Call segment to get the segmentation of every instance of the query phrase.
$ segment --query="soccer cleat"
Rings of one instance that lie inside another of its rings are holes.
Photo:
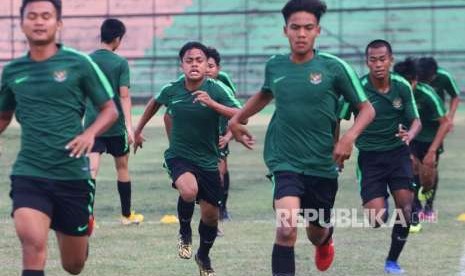
[[[405,272],[398,264],[397,262],[393,261],[386,261],[385,264],[384,268],[384,272],[388,274],[404,274]]]
[[[190,259],[192,256],[192,242],[190,241],[185,241],[180,235],[178,242],[178,256],[183,259]]]
[[[423,192],[423,187],[420,187],[419,191],[418,192],[418,197],[419,201],[423,203],[432,198],[434,194],[434,189],[432,189],[426,192]]]
[[[435,211],[433,210],[425,210],[423,213],[423,221],[428,222],[433,222],[437,221],[437,215]]]
[[[409,229],[409,233],[419,233],[422,229],[422,225],[419,223],[415,225],[411,224],[413,225],[410,225]]]
[[[325,244],[318,246],[316,246],[315,257],[315,264],[319,271],[326,271],[331,265],[334,259],[335,252],[333,240],[331,237],[328,242]]]
[[[195,258],[195,260],[199,268],[199,275],[202,276],[216,276],[216,274],[211,265],[209,257],[208,256],[206,260],[200,260],[200,259],[196,253]]]
[[[143,222],[144,218],[145,217],[141,214],[136,213],[133,211],[132,211],[129,217],[123,216],[121,218],[121,224],[124,225],[139,224]]]

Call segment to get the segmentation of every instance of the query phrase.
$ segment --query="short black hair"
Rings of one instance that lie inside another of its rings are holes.
[[[219,52],[218,52],[216,48],[212,47],[208,47],[207,50],[208,50],[208,54],[207,56],[208,58],[212,58],[214,59],[217,66],[219,66],[221,61],[221,57]]]
[[[408,57],[403,61],[399,62],[395,64],[393,68],[395,73],[399,74],[410,82],[416,81],[417,77],[416,66],[416,62],[412,57]]]
[[[112,42],[116,39],[118,38],[122,38],[125,34],[126,32],[126,28],[123,22],[117,19],[111,18],[105,20],[102,24],[100,29],[101,35],[101,42],[107,43],[111,43]]]
[[[365,53],[366,58],[368,55],[368,50],[371,48],[377,48],[386,47],[390,55],[394,54],[393,53],[391,45],[388,41],[381,39],[377,39],[372,41],[366,46]]]
[[[185,44],[183,46],[180,50],[179,53],[179,57],[181,61],[186,53],[188,51],[192,49],[198,49],[202,51],[205,55],[207,57],[209,57],[208,52],[208,48],[203,44],[199,42],[195,41],[193,42],[188,42]]]
[[[436,73],[437,73],[438,67],[437,61],[432,57],[422,57],[418,59],[417,66],[417,73],[418,81],[423,82],[427,82],[431,81]]]
[[[62,16],[62,1],[60,0],[23,0],[20,9],[20,14],[21,20],[23,20],[25,9],[26,7],[29,3],[43,1],[53,3],[51,4],[55,7],[57,14],[57,19],[60,20],[61,20]]]
[[[287,25],[288,20],[293,13],[304,11],[313,14],[316,18],[318,23],[327,9],[326,3],[324,1],[314,0],[289,0],[283,8],[281,12]]]

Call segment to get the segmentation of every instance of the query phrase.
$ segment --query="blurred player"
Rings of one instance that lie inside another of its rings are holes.
[[[457,108],[460,102],[459,93],[460,95],[460,90],[457,85],[456,82],[450,73],[444,69],[439,67],[435,59],[431,57],[423,57],[418,60],[417,69],[418,81],[429,85],[433,87],[438,95],[445,104],[446,102],[446,95],[449,95],[450,99],[449,110],[446,116],[448,117],[450,128],[452,131],[454,124],[454,120]],[[430,193],[422,195],[420,194],[422,200],[426,201],[422,214],[425,218],[425,220],[435,220],[436,216],[433,206],[433,204],[438,187],[439,174],[436,173],[434,186]],[[441,143],[438,153],[444,153],[444,148]]]
[[[321,271],[328,270],[334,258],[333,227],[327,227],[338,187],[338,169],[351,154],[354,141],[374,117],[374,111],[367,99],[356,74],[346,62],[332,55],[314,50],[315,41],[320,33],[319,19],[326,12],[326,3],[315,0],[292,0],[287,2],[282,11],[285,22],[284,33],[289,41],[291,54],[275,55],[268,61],[265,70],[265,80],[261,91],[248,100],[244,108],[230,120],[229,126],[236,140],[249,147],[248,142],[252,137],[246,128],[239,123],[260,111],[274,98],[276,109],[268,128],[265,141],[264,158],[274,182],[274,206],[277,220],[276,237],[272,255],[272,275],[295,275],[295,264],[294,247],[297,237],[296,212],[301,209],[318,212],[316,218],[307,222],[307,238],[316,246],[315,259],[316,267]],[[337,113],[338,99],[341,95],[361,111],[353,125],[334,146],[334,131],[337,121]]]
[[[422,192],[427,193],[432,189],[435,183],[440,152],[440,148],[446,136],[449,129],[449,120],[446,114],[444,104],[431,86],[421,82],[417,82],[416,69],[416,65],[413,59],[409,58],[394,65],[394,71],[402,76],[410,82],[414,91],[414,96],[418,109],[422,125],[422,129],[410,144],[410,149],[413,156],[414,172],[414,176],[417,189],[413,206],[412,221],[410,228],[410,233],[415,233],[421,230],[420,220],[418,215],[422,208],[420,201],[418,199],[419,188],[422,187]]]
[[[47,255],[47,241],[50,228],[55,230],[63,268],[68,272],[75,275],[82,271],[89,252],[88,237],[91,232],[94,188],[90,175],[89,161],[86,155],[91,151],[95,137],[99,135],[114,123],[117,117],[117,110],[112,100],[113,93],[105,77],[96,64],[88,56],[56,43],[56,36],[62,25],[61,16],[62,6],[60,0],[24,0],[20,9],[21,28],[27,39],[30,51],[24,56],[14,60],[5,67],[2,74],[0,94],[0,132],[4,131],[10,122],[14,112],[21,127],[21,148],[11,174],[11,196],[13,203],[12,214],[17,235],[21,242],[23,271],[22,276],[43,276]],[[85,130],[82,125],[86,98],[90,98],[94,105],[99,106],[100,111],[95,122]]]
[[[90,55],[93,60],[101,69],[109,81],[114,92],[115,96],[114,100],[119,112],[119,117],[115,124],[103,134],[96,138],[90,157],[91,174],[95,185],[100,165],[100,158],[102,153],[108,153],[113,156],[117,173],[117,186],[120,198],[121,206],[121,222],[123,225],[138,224],[143,221],[143,215],[131,211],[131,182],[129,172],[128,163],[130,150],[129,146],[133,141],[133,132],[131,114],[131,100],[129,91],[130,83],[130,75],[128,63],[126,59],[114,53],[119,47],[126,30],[125,25],[120,20],[114,19],[106,19],[101,26],[101,48]],[[98,111],[96,107],[89,101],[86,108],[85,126],[89,126],[95,121]]]

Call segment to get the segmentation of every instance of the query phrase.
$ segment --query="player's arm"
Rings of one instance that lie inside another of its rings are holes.
[[[373,120],[375,117],[375,111],[373,107],[370,102],[366,100],[367,101],[362,102],[357,105],[358,114],[355,118],[354,123],[345,133],[339,140],[336,145],[333,153],[333,157],[336,163],[341,167],[343,166],[343,162],[350,157],[354,143],[357,138],[363,131]]]
[[[401,95],[405,104],[405,115],[406,119],[410,121],[410,129],[405,129],[403,125],[399,125],[399,132],[395,135],[398,137],[407,145],[414,139],[421,130],[422,127],[418,110],[415,99],[413,95],[413,92],[409,83],[405,82],[405,86],[403,91]]]
[[[458,108],[460,101],[459,94],[460,96],[460,90],[455,80],[450,73],[442,69],[438,69],[438,73],[443,75],[444,76],[446,80],[446,84],[445,89],[447,93],[451,98],[449,105],[449,113],[446,115],[449,117],[451,124],[451,129],[453,126],[453,121],[455,117],[456,112]]]
[[[456,97],[451,98],[450,102],[449,113],[446,115],[449,117],[450,123],[449,125],[452,129],[453,125],[453,121],[460,102],[460,100],[459,96],[454,96]]]
[[[142,116],[137,125],[134,135],[135,138],[134,143],[134,153],[136,153],[138,148],[142,148],[142,145],[145,140],[145,139],[142,134],[142,132],[145,126],[156,113],[159,109],[161,106],[161,104],[157,102],[154,98],[151,98],[147,104],[145,108]]]
[[[236,141],[241,142],[246,148],[252,149],[251,144],[253,142],[254,138],[242,123],[243,122],[263,109],[267,105],[270,103],[273,98],[272,93],[260,91],[250,98],[239,112],[230,119],[228,124],[228,128],[232,133]]]
[[[7,75],[6,71],[8,70],[6,66],[2,72],[0,92],[0,133],[2,133],[8,126],[12,120],[14,112],[16,108],[16,103],[15,98],[13,92],[9,88],[7,84]]]
[[[128,140],[129,144],[132,144],[134,140],[134,132],[132,122],[132,112],[131,114],[132,105],[130,93],[130,72],[129,65],[127,60],[123,60],[120,67],[119,86],[119,90],[120,100],[125,122],[126,129],[128,134]]]
[[[222,104],[218,102],[211,98],[207,92],[198,90],[200,91],[193,92],[192,94],[196,97],[193,102],[200,102],[204,104],[226,118],[230,118],[235,115],[238,111],[239,109],[234,107],[230,107]]]
[[[2,133],[8,126],[12,120],[14,112],[12,111],[6,111],[4,112],[0,112],[0,133]]]
[[[122,110],[124,115],[126,128],[127,129],[129,144],[132,144],[134,140],[134,132],[132,122],[132,115],[131,111],[132,107],[132,103],[130,94],[129,87],[125,86],[121,86],[119,90],[120,94],[120,98]]]
[[[432,89],[429,94],[428,93],[431,106],[433,107],[434,115],[436,119],[439,123],[439,127],[431,144],[426,155],[422,161],[423,165],[424,165],[434,169],[437,157],[437,152],[444,140],[447,134],[450,130],[451,120],[446,114],[446,110],[445,110],[443,102]]]

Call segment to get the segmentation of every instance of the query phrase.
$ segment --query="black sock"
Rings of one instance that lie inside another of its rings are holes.
[[[295,276],[295,264],[294,247],[290,247],[278,245],[279,244],[274,244],[272,255],[272,276]]]
[[[229,191],[230,181],[229,172],[227,171],[224,175],[223,181],[224,189],[224,195],[222,209],[225,210],[227,209],[227,203]]]
[[[397,262],[399,256],[407,240],[407,239],[409,232],[409,224],[407,220],[407,226],[398,223],[397,222],[393,228],[391,238],[391,245],[387,259],[388,261],[392,261]]]
[[[419,175],[415,175],[414,178],[415,186],[414,195],[414,199],[412,205],[412,222],[411,220],[412,225],[416,225],[420,222],[419,219],[419,212],[421,211],[422,207],[421,203],[418,198],[418,192],[421,186]]]
[[[200,245],[197,254],[199,258],[203,261],[208,259],[209,252],[214,243],[215,240],[217,236],[217,231],[218,227],[216,226],[209,226],[205,224],[204,224],[202,220],[200,220],[199,228],[198,228],[200,236]]]
[[[438,186],[438,172],[437,172],[434,185],[433,186],[433,190],[431,198],[429,198],[425,204],[426,209],[433,211],[433,204],[436,194]]]
[[[43,270],[23,270],[22,272],[22,276],[43,276],[45,275]]]
[[[191,222],[194,211],[195,206],[195,202],[187,202],[182,199],[179,195],[177,207],[178,216],[180,224],[180,228],[179,233],[185,242],[191,242],[192,236]]]
[[[121,209],[122,216],[129,217],[131,213],[131,182],[126,182],[118,181],[117,183],[119,195],[120,195]]]

